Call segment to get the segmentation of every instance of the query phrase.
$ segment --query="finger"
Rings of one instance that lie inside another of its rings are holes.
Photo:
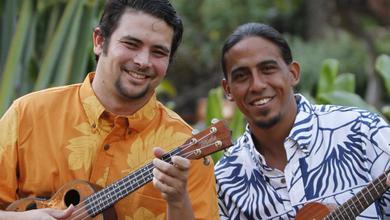
[[[166,195],[172,194],[176,191],[175,188],[168,185],[164,182],[160,181],[158,178],[154,177],[153,179],[153,183],[154,187],[160,191],[160,192],[165,194]]]
[[[47,214],[56,219],[60,219],[69,217],[72,213],[74,211],[74,207],[72,205],[65,210],[49,209],[43,209],[42,211],[46,212]]]
[[[173,166],[183,171],[185,171],[189,169],[190,167],[190,160],[187,159],[179,156],[173,156],[172,159],[172,163],[175,165]]]
[[[153,152],[155,156],[155,157],[160,158],[164,155],[162,154],[165,154],[165,152],[162,148],[158,147],[155,147],[153,148]]]
[[[187,172],[183,172],[176,175],[178,176],[171,176],[164,173],[156,168],[154,169],[153,170],[153,176],[160,182],[164,183],[164,184],[174,188],[183,188],[187,181]]]

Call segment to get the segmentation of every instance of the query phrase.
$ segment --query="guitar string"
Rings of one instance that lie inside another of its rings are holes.
[[[343,216],[348,212],[347,209],[347,208],[351,210],[353,212],[352,208],[349,207],[352,206],[348,204],[348,200],[347,202],[347,206],[345,208],[341,208],[341,210],[339,214],[338,215],[336,210],[336,212],[334,212],[336,216],[334,218],[330,218],[332,217],[330,216],[325,219],[338,219],[338,217]],[[383,188],[388,188],[390,187],[386,185],[387,184],[383,185],[383,181],[385,181],[388,177],[388,176],[387,172],[385,172],[383,177],[378,179],[378,184],[381,184]],[[371,198],[372,196],[370,193],[370,191],[367,191],[367,193],[363,193],[363,192],[356,197],[356,198],[360,196],[361,195],[366,200],[366,204],[367,202],[366,198],[364,195],[370,194]],[[373,183],[369,185],[373,185],[376,192],[379,194],[374,183]],[[362,208],[364,208],[364,206],[360,201],[360,199],[357,199],[357,200],[361,205]],[[354,205],[354,203],[351,204]]]
[[[368,190],[365,194],[362,190],[362,193],[356,196],[359,196],[355,198],[357,198],[362,196],[364,199],[367,205],[368,205],[368,202],[365,195],[369,195],[368,194],[373,198],[372,194]],[[345,212],[346,213],[348,212],[347,208],[353,212],[353,210],[351,209],[349,204],[347,202],[347,206],[343,209],[342,208],[341,216],[343,216]],[[387,174],[385,172],[385,176],[384,174],[383,178],[379,178],[378,180],[379,182],[382,186],[382,187],[386,187],[384,186],[383,186],[382,182],[387,178]],[[361,199],[357,199],[357,200],[360,204],[362,208],[364,208],[364,204],[361,201]],[[376,187],[374,183],[371,183],[373,184],[369,184],[372,185],[376,190]]]
[[[76,220],[80,217],[81,217],[85,214],[87,215],[83,218],[80,220],[84,220],[90,217],[87,209],[88,204],[85,204],[86,200],[84,200],[78,204],[79,208],[73,212],[77,214],[78,215],[72,216],[71,220]],[[191,141],[188,143],[181,146],[179,146],[183,148],[181,150],[183,151],[194,145],[199,142],[213,134],[213,132],[212,132],[205,135],[200,139],[196,141],[198,142],[192,143]],[[184,153],[182,156],[182,157],[187,158],[193,154],[195,154],[194,151],[189,151],[191,152]],[[212,145],[216,143],[215,142],[208,145],[199,148],[200,150],[206,148],[207,148]],[[145,173],[143,172],[142,172],[133,177],[137,179],[140,174],[141,176]],[[169,155],[171,153],[175,153],[174,151],[178,149],[175,149],[171,151],[165,154],[165,155]],[[171,159],[171,157],[176,155],[180,152],[176,152],[176,154],[170,155],[171,156],[165,159],[168,159],[166,160]],[[102,197],[104,201],[100,203],[102,203],[107,202],[106,197]],[[83,211],[80,213],[78,213],[78,211]],[[150,170],[147,170],[147,172],[150,172]],[[167,161],[163,160],[166,162],[169,162]],[[148,166],[147,164],[145,167]],[[105,194],[101,195],[104,196]],[[117,197],[117,194],[113,194],[116,195]],[[108,189],[110,187],[109,185]]]
[[[88,210],[84,209],[85,210],[81,209],[87,206],[86,204],[85,206],[81,206],[78,210],[82,210],[83,212],[76,216],[75,215],[76,219],[80,217],[81,215],[86,214],[87,216],[81,220],[83,220],[88,218],[91,216],[88,216]],[[143,177],[149,177],[149,178],[153,176],[152,173],[150,173],[150,170],[147,170],[148,173],[141,173],[139,174]],[[107,197],[104,197],[105,194],[103,194],[101,198],[103,198],[103,200],[100,204],[104,203],[105,202],[109,203],[111,201],[108,201]],[[187,156],[192,156],[190,155],[195,153],[193,152],[188,152],[187,155],[185,158],[189,158]],[[200,149],[206,148],[211,145],[213,145],[213,143],[201,148]],[[119,194],[113,194],[117,196]],[[84,201],[81,203],[84,203],[85,199]],[[150,181],[149,179],[148,183]],[[139,176],[134,176],[137,177]],[[71,219],[73,220],[73,218]]]

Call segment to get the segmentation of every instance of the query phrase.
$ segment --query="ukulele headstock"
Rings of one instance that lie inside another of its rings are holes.
[[[214,121],[213,124],[205,129],[189,138],[184,144],[180,146],[180,152],[178,155],[191,159],[199,159],[218,151],[225,149],[232,145],[231,132],[224,121]]]

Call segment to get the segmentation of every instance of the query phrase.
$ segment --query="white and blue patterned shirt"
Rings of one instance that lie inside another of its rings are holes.
[[[340,205],[354,195],[371,181],[390,168],[390,126],[376,114],[358,108],[327,105],[311,105],[302,95],[296,95],[298,111],[293,127],[284,143],[288,162],[283,172],[269,167],[261,154],[256,151],[248,125],[245,132],[227,152],[215,166],[220,213],[221,219],[294,219],[297,211],[305,204],[312,201]],[[366,209],[357,219],[390,219],[390,194],[388,190],[380,199]]]

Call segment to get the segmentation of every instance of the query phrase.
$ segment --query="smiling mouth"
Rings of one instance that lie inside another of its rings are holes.
[[[269,97],[267,97],[265,98],[259,99],[252,102],[251,103],[252,105],[257,106],[261,106],[266,104],[270,102],[273,98]]]
[[[130,70],[125,70],[127,69],[123,70],[129,75],[136,79],[138,79],[142,80],[148,78],[149,76],[143,73],[138,72]]]

